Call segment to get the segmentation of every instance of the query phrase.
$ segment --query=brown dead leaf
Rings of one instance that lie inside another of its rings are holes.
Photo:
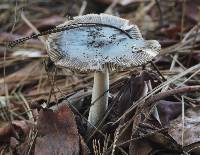
[[[35,155],[56,155],[60,154],[65,155],[79,155],[80,151],[79,144],[79,136],[76,124],[73,113],[71,111],[67,106],[61,106],[63,107],[59,107],[57,111],[55,111],[48,109],[42,109],[39,113],[39,118],[37,127],[38,129],[38,136],[35,143]]]
[[[194,143],[184,147],[185,152],[187,152],[193,155],[199,155],[200,153],[200,142],[196,142],[198,143]]]
[[[8,122],[1,123],[0,128],[0,142],[9,142],[10,138],[13,137],[17,137],[18,139],[19,135],[23,135],[22,134],[25,136],[28,134],[29,130],[30,129],[28,124],[24,121],[20,121],[16,120],[11,122],[13,123],[11,124]]]
[[[111,119],[115,120],[124,114],[124,112],[132,106],[133,106],[134,102],[136,101],[145,95],[148,88],[147,87],[145,83],[145,81],[151,81],[153,89],[159,82],[158,77],[159,76],[152,72],[143,71],[141,74],[135,77],[133,76],[128,80],[126,80],[124,85],[121,89],[116,97],[113,102],[113,104],[117,104],[116,105],[113,111],[110,116],[112,118]],[[130,139],[132,130],[132,122],[130,121],[133,116],[135,111],[133,110],[130,114],[125,116],[125,117],[120,123],[121,125],[126,124],[126,128],[121,130],[125,130],[123,132],[119,137],[117,143],[122,143]],[[135,117],[135,121],[138,120],[138,125],[141,119],[142,119],[140,115],[136,118]]]
[[[140,124],[136,134],[135,135],[138,139],[135,140],[130,143],[129,150],[129,154],[138,154],[138,155],[143,153],[145,155],[149,154],[158,155],[165,155],[166,153],[170,153],[166,155],[174,155],[174,153],[182,153],[182,149],[179,144],[177,144],[175,140],[167,134],[167,129],[163,128],[159,129],[160,128],[154,127],[152,124],[146,123],[142,124]],[[144,149],[141,149],[141,145],[142,147]],[[136,135],[137,133],[137,137]]]
[[[4,142],[7,141],[10,136],[12,132],[10,125],[7,123],[1,123],[0,130],[0,142]]]
[[[84,140],[80,134],[79,138],[80,136],[80,145],[81,149],[80,147],[81,151],[80,155],[89,155],[89,150]]]
[[[129,150],[129,154],[131,155],[135,154],[136,155],[145,155],[150,154],[150,153],[152,149],[151,145],[149,144],[147,140],[143,139],[139,140],[138,139],[137,143],[135,143],[134,147],[130,147]]]
[[[12,137],[10,139],[10,144],[11,148],[15,149],[17,146],[18,144],[19,146],[19,142],[16,138]]]
[[[200,123],[199,125],[200,119],[199,115],[200,111],[200,107],[195,107],[197,108],[191,108],[187,110],[186,110],[184,118],[184,129],[183,131],[182,117],[181,115],[176,119],[171,122],[170,125],[169,134],[176,140],[178,144],[182,144],[182,132],[183,134],[183,142],[184,146],[187,145],[191,145],[189,144],[195,143],[200,141]]]
[[[145,81],[149,81],[149,79],[152,83],[152,87],[154,87],[158,85],[158,79],[157,81],[158,76],[154,73],[145,71],[142,71],[141,74],[135,77],[133,76],[128,80],[124,81],[124,87],[122,87],[120,91],[112,103],[116,105],[114,111],[115,112],[112,112],[110,117],[115,118],[115,119],[122,115],[126,110],[132,106],[134,101],[136,101],[141,98],[144,94],[146,88],[145,87]]]
[[[163,125],[169,125],[169,122],[173,119],[174,119],[180,115],[181,113],[181,102],[176,102],[170,101],[160,100],[158,103],[157,107],[159,112],[160,119]]]
[[[167,38],[174,39],[174,40],[178,39],[179,36],[178,35],[181,31],[181,25],[176,24],[172,24],[167,27],[161,29],[160,32],[166,36]]]
[[[187,2],[186,8],[186,12],[185,15],[190,19],[196,22],[200,21],[199,20],[199,11],[198,7],[195,6],[200,5],[196,3],[198,2],[195,3]]]

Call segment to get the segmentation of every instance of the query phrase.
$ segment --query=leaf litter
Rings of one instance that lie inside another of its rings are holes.
[[[185,1],[141,1],[130,0],[122,1],[108,1],[100,0],[83,2],[79,0],[61,2],[49,0],[48,2],[35,1],[22,3],[17,1],[9,3],[2,1],[0,5],[1,18],[0,49],[0,143],[0,154],[29,154],[33,155],[42,154],[81,154],[86,155],[90,153],[95,155],[108,154],[125,154],[156,155],[187,154],[196,155],[200,154],[199,144],[199,110],[200,78],[199,35],[200,29],[199,22],[200,18],[199,1],[195,0],[191,2]],[[139,26],[145,38],[158,40],[162,46],[161,54],[150,64],[126,71],[111,74],[109,108],[103,119],[95,129],[86,133],[88,110],[90,105],[93,74],[80,74],[64,69],[58,69],[55,76],[55,67],[52,62],[48,60],[44,44],[40,40],[32,39],[21,45],[12,49],[6,48],[6,42],[15,40],[24,36],[34,34],[36,30],[43,31],[56,26],[72,16],[90,13],[101,13],[105,11],[126,18]],[[25,18],[22,16],[22,10]],[[184,109],[184,115],[181,114]],[[157,114],[155,108],[157,106]]]
[[[39,113],[39,115],[37,127],[37,135],[38,135],[35,141],[35,148],[34,153],[39,155],[46,154],[67,154],[76,155],[80,154],[81,148],[80,149],[81,144],[80,141],[81,141],[73,114],[69,108],[65,106],[63,106],[58,108],[56,112],[49,109],[41,109]]]

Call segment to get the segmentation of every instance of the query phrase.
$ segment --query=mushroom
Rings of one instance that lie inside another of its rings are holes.
[[[64,31],[56,33],[49,35],[47,42],[48,55],[49,55],[51,60],[58,66],[82,72],[94,72],[94,81],[92,93],[92,104],[90,108],[88,120],[92,125],[96,125],[103,117],[108,106],[109,86],[109,72],[121,70],[137,66],[142,65],[152,60],[159,52],[161,48],[160,44],[154,40],[144,40],[137,26],[129,24],[129,21],[121,18],[110,15],[104,14],[89,14],[87,15],[74,17],[74,19],[67,21],[63,24],[57,26],[57,28],[64,27],[68,27]]]

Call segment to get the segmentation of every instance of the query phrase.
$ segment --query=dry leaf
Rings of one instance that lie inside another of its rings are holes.
[[[30,128],[29,128],[28,124],[24,121],[15,120],[11,122],[13,123],[11,125],[9,122],[5,122],[0,124],[0,142],[8,142],[12,136],[17,136],[21,135],[22,137],[22,135],[26,136],[28,133]]]
[[[53,155],[57,154],[68,155],[79,155],[80,151],[79,144],[79,136],[76,124],[73,113],[71,111],[67,106],[62,106],[61,108],[60,106],[56,112],[52,110],[48,109],[42,109],[39,113],[39,118],[37,127],[38,129],[38,136],[36,140],[35,147],[35,155]]]
[[[157,107],[159,112],[160,119],[163,125],[169,125],[169,122],[173,119],[174,119],[180,115],[181,113],[181,102],[176,102],[170,101],[160,100],[158,103]]]
[[[195,143],[200,141],[200,116],[199,118],[200,108],[198,107],[189,109],[185,112],[184,122],[184,131],[183,142],[184,146],[187,145],[191,145],[189,144]],[[182,120],[182,116],[180,115],[179,117],[171,122],[170,127],[169,134],[176,140],[178,144],[182,144],[182,137],[183,127]]]

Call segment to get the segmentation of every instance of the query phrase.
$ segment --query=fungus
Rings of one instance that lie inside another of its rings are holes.
[[[153,59],[159,52],[161,48],[159,43],[154,40],[144,40],[137,26],[129,24],[129,21],[121,18],[110,15],[102,14],[99,15],[95,14],[90,14],[82,16],[74,17],[74,19],[66,22],[57,27],[73,27],[61,32],[51,34],[48,38],[47,43],[48,53],[52,61],[58,66],[64,67],[73,70],[77,70],[83,72],[94,72],[94,81],[92,93],[92,99],[91,103],[93,103],[90,108],[88,120],[92,125],[97,125],[98,122],[104,115],[108,105],[109,85],[109,72],[120,69],[125,69],[136,66],[142,65]]]

